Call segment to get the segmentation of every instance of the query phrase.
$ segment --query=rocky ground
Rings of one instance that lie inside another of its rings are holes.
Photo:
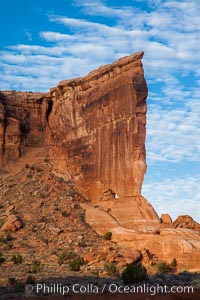
[[[131,252],[126,247],[122,247],[111,241],[109,237],[103,237],[97,234],[85,221],[85,212],[81,205],[91,201],[82,196],[75,186],[73,182],[64,175],[56,172],[48,158],[38,161],[18,165],[17,169],[12,168],[12,172],[7,170],[1,170],[0,193],[0,266],[1,272],[0,283],[3,300],[18,295],[24,296],[24,285],[33,281],[38,282],[46,282],[63,281],[72,284],[77,282],[89,283],[96,283],[100,286],[114,282],[122,284],[119,275],[128,263],[142,261],[151,274],[155,274],[157,262],[148,257],[148,253],[145,249],[141,252],[135,250]],[[150,279],[152,283],[167,284],[191,284],[198,288],[200,280],[198,274],[192,274],[186,273],[178,275],[174,274],[168,275],[151,275]],[[76,271],[70,266],[70,262],[78,259],[82,260],[80,270]]]
[[[141,259],[141,253],[138,251],[129,252],[126,248],[121,248],[115,243],[104,237],[98,235],[85,221],[85,212],[81,207],[81,203],[89,202],[89,199],[85,199],[79,192],[74,185],[72,181],[53,170],[53,165],[46,158],[42,161],[31,164],[25,163],[20,169],[18,165],[15,174],[13,165],[12,172],[1,169],[1,175],[0,190],[1,194],[0,209],[0,263],[1,272],[0,281],[0,285],[4,287],[11,287],[17,284],[24,284],[31,275],[36,281],[53,277],[61,278],[79,273],[80,276],[91,275],[98,275],[102,276],[115,275],[123,270],[127,263]],[[84,259],[84,263],[80,267],[80,272],[75,272],[69,268],[69,263],[78,257]],[[104,267],[106,262],[109,265],[114,264],[117,271],[110,271]]]

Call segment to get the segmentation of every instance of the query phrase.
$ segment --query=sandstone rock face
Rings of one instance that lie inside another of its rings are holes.
[[[0,93],[0,165],[2,162],[15,161],[22,155],[25,148],[28,147],[42,145],[46,136],[47,113],[50,101],[49,93],[39,93],[6,91]]]
[[[177,228],[184,228],[196,230],[200,231],[200,224],[193,220],[193,218],[188,215],[182,215],[184,216],[179,216],[173,223],[174,227]]]
[[[162,214],[161,217],[161,223],[167,224],[171,224],[172,222],[172,221],[171,217],[167,214]]]
[[[144,53],[140,52],[131,56],[123,58],[110,65],[102,67],[97,70],[90,73],[85,77],[67,81],[63,81],[58,84],[57,88],[51,89],[51,94],[53,102],[52,112],[49,118],[49,124],[55,146],[55,151],[54,155],[63,163],[62,157],[65,161],[67,165],[62,168],[67,168],[78,186],[92,201],[99,201],[105,191],[111,190],[120,197],[129,197],[134,195],[140,193],[141,187],[146,169],[145,150],[145,140],[146,108],[147,86],[144,77],[141,60]]]
[[[14,232],[22,228],[24,224],[23,223],[23,222],[19,217],[14,215],[10,215],[6,221],[1,228],[1,231],[10,231]]]
[[[128,228],[144,227],[146,219],[145,227],[159,225],[159,218],[150,204],[140,195],[141,187],[146,169],[145,138],[147,86],[144,77],[141,60],[144,53],[139,52],[131,56],[120,59],[114,63],[100,68],[90,73],[86,77],[60,82],[57,87],[51,90],[53,104],[52,111],[49,117],[49,126],[52,138],[52,142],[55,146],[51,155],[57,159],[58,165],[63,171],[67,169],[80,191],[93,202],[97,202],[104,210],[110,207],[112,211],[109,224],[114,223],[113,218],[118,220],[120,224]]]

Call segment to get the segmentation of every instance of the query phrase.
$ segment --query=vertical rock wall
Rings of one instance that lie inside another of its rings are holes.
[[[147,86],[144,78],[143,69],[141,61],[143,54],[141,51],[133,55],[123,58],[110,65],[102,67],[95,71],[89,73],[86,77],[60,82],[57,87],[51,90],[51,94],[53,102],[53,107],[52,112],[49,118],[49,124],[52,135],[52,142],[55,147],[53,155],[58,158],[60,167],[64,169],[67,168],[76,183],[83,192],[94,201],[99,200],[104,192],[110,189],[120,197],[132,196],[140,193],[141,187],[146,169],[145,150],[145,140],[146,108]]]

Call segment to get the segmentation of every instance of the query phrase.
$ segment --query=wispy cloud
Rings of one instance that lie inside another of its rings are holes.
[[[187,177],[176,179],[172,179],[160,180],[160,182],[151,180],[153,181],[144,184],[142,189],[143,195],[147,197],[150,202],[151,202],[160,216],[163,213],[168,213],[174,220],[180,215],[191,215],[196,221],[200,222],[200,217],[199,213],[200,209],[200,202],[199,198],[200,190],[199,179],[200,181],[200,177],[199,175],[195,177]]]

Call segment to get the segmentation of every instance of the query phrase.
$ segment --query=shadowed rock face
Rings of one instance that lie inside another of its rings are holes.
[[[0,165],[9,161],[16,161],[22,155],[25,148],[44,145],[46,126],[47,122],[46,117],[46,113],[48,108],[48,104],[50,100],[48,93],[14,92],[16,91],[6,91],[0,93]]]
[[[141,59],[144,53],[140,52],[131,56],[123,58],[110,65],[101,68],[88,74],[88,76],[68,81],[60,82],[56,88],[51,90],[52,99],[54,104],[52,112],[49,119],[49,125],[56,148],[54,155],[65,157],[64,158],[66,165],[60,166],[68,169],[76,183],[83,192],[94,201],[99,201],[104,192],[110,189],[121,198],[135,195],[140,193],[141,187],[146,169],[145,150],[145,142],[146,106],[147,88],[143,73],[143,69]]]

